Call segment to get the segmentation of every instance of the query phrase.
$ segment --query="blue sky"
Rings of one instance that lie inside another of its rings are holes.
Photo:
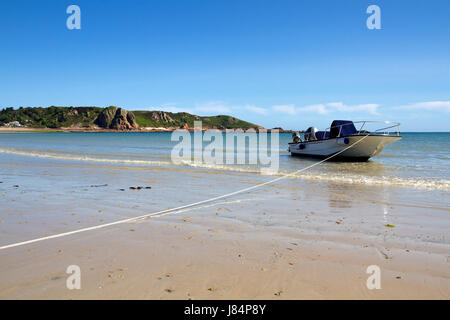
[[[89,0],[18,1],[2,0],[0,4],[0,107],[67,105],[80,106],[93,105],[100,106],[117,105],[129,109],[186,111],[201,115],[228,114],[268,127],[304,129],[312,124],[322,129],[334,119],[392,120],[401,122],[404,131],[449,131],[450,107],[450,1],[379,1],[337,1],[193,0],[111,1]],[[81,30],[67,30],[66,25],[66,7],[76,3],[81,9]],[[381,30],[370,30],[366,27],[367,7],[373,3],[381,8]]]

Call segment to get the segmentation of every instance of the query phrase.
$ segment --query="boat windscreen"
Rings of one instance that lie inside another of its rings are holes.
[[[331,125],[330,132],[330,138],[335,138],[339,136],[342,137],[358,133],[352,121],[346,120],[334,120]]]
[[[328,139],[330,135],[330,132],[328,131],[320,131],[316,132],[316,135],[315,135],[318,140],[321,140]]]

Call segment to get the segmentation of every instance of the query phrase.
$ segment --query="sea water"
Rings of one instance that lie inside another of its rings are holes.
[[[171,159],[171,152],[178,141],[171,141],[171,133],[5,133],[0,135],[0,156],[3,162],[7,162],[18,155],[23,162],[31,162],[37,158],[61,161],[73,161],[83,163],[114,163],[118,165],[137,166],[175,166]],[[403,139],[387,146],[382,153],[367,162],[359,163],[328,162],[303,173],[297,178],[325,180],[348,183],[402,186],[423,189],[450,190],[450,133],[402,133]],[[319,160],[314,159],[293,157],[287,151],[288,144],[291,140],[291,134],[281,133],[279,140],[279,170],[275,174],[282,175],[292,173]],[[201,164],[196,163],[195,166],[228,171],[237,171],[260,172],[258,164],[236,165],[224,165],[207,163]],[[188,166],[195,163],[183,163]]]

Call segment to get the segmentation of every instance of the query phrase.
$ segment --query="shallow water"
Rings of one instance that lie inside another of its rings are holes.
[[[8,161],[9,156],[19,155],[31,158],[43,158],[64,161],[77,161],[91,163],[113,163],[121,165],[142,166],[173,166],[171,159],[171,151],[178,142],[171,141],[171,133],[10,133],[0,135],[0,152],[3,161]],[[303,179],[325,180],[346,183],[353,183],[402,186],[425,189],[450,190],[450,133],[403,133],[403,139],[386,147],[382,153],[368,162],[364,163],[343,163],[327,162],[302,174]],[[293,157],[286,151],[287,145],[291,138],[291,134],[281,134],[279,145],[279,170],[276,174],[282,175],[294,172],[317,161],[313,159],[305,159]],[[188,165],[213,169],[248,172],[259,172],[262,166],[258,164],[235,165],[203,163],[196,164],[184,162]],[[234,152],[249,153],[249,147]]]
[[[169,133],[6,133],[0,136],[0,245],[29,239],[151,213],[200,201],[256,185],[316,163],[319,160],[291,157],[286,151],[291,134],[280,134],[280,171],[273,176],[259,173],[260,165],[173,164],[170,155],[175,142],[171,142]],[[308,229],[329,232],[322,222],[344,216],[358,223],[353,228],[359,232],[379,234],[387,223],[404,223],[407,237],[414,238],[413,230],[419,225],[427,227],[420,232],[432,239],[445,233],[449,225],[450,157],[449,133],[404,133],[403,139],[387,147],[380,155],[365,163],[349,163],[327,162],[307,170],[296,176],[277,181],[275,184],[222,201],[243,201],[238,210],[221,217],[255,226],[298,230],[298,217],[291,213],[308,214],[315,212],[323,215],[315,226]],[[151,186],[153,189],[129,190],[130,186]],[[359,225],[363,219],[365,224]]]

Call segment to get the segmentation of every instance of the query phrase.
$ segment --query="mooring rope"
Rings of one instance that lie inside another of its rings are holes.
[[[289,177],[294,176],[300,173],[323,163],[335,157],[358,144],[370,135],[367,133],[365,136],[349,146],[338,152],[326,158],[299,170],[296,171],[271,180],[266,182],[261,183],[229,193],[219,196],[204,200],[181,206],[175,208],[167,209],[156,212],[143,215],[137,217],[129,218],[99,225],[79,229],[72,231],[57,234],[34,239],[2,246],[1,245],[0,250],[16,247],[51,239],[59,238],[71,235],[116,225],[121,224],[128,223],[152,217],[156,217],[169,214],[172,214],[179,210],[196,206],[202,204],[226,198],[253,190],[276,182]]]

